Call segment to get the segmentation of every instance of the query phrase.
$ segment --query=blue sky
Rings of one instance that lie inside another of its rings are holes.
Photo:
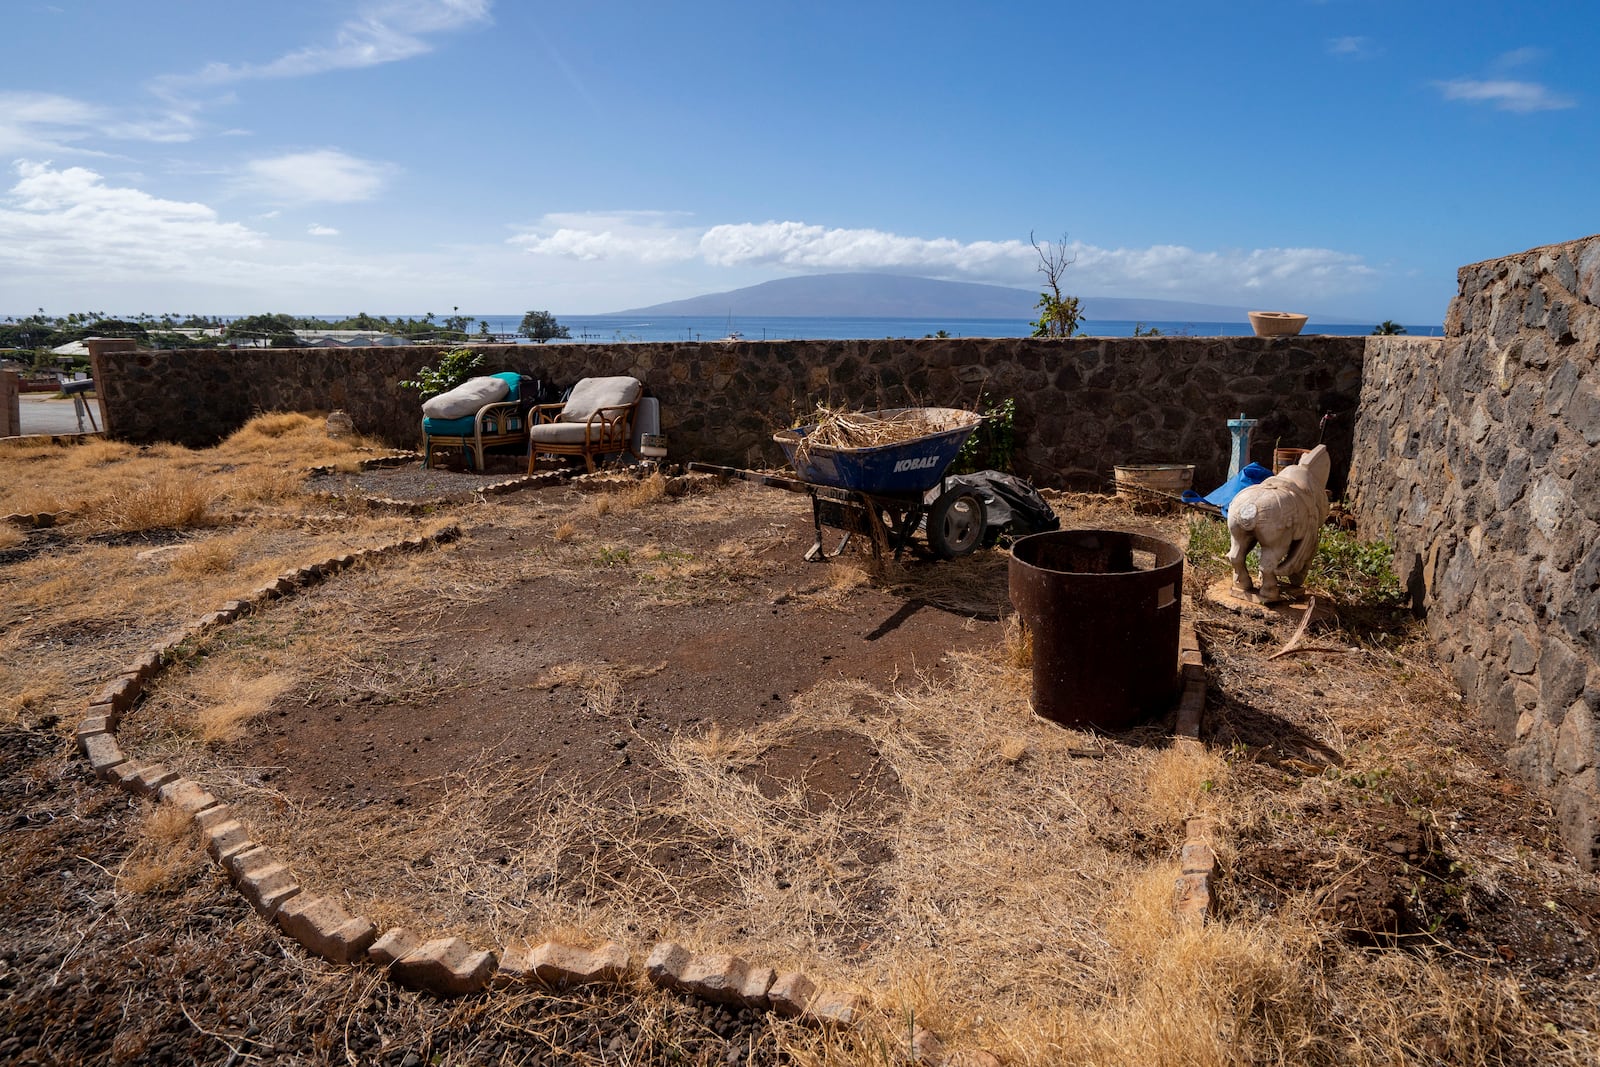
[[[1039,282],[1029,236],[1068,238],[1076,258],[1064,288],[1081,295],[1171,298],[1413,323],[1440,323],[1460,265],[1600,231],[1600,8],[1591,0],[1514,4],[1484,0],[1267,0],[1008,3],[769,0],[763,3],[462,0],[347,0],[210,3],[199,0],[5,0],[6,60],[0,67],[0,311],[422,313],[604,312],[809,273],[873,270],[1034,288]]]

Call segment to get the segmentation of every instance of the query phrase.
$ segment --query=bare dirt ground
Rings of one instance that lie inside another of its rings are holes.
[[[862,556],[806,565],[811,529],[804,498],[739,484],[668,497],[659,484],[549,488],[478,499],[471,476],[406,469],[342,474],[290,485],[244,500],[250,458],[199,453],[166,458],[236,480],[209,508],[234,517],[129,530],[83,520],[0,544],[4,670],[0,933],[0,1060],[45,1063],[898,1063],[909,1053],[895,1034],[839,1039],[658,994],[497,992],[446,1004],[395,989],[373,971],[329,968],[282,941],[231,892],[180,821],[96,783],[73,755],[70,732],[93,685],[155,636],[295,562],[455,519],[466,533],[456,546],[349,573],[219,632],[158,683],[121,730],[128,748],[183,770],[229,801],[316,891],[336,891],[372,919],[462,934],[486,946],[553,933],[643,946],[663,935],[833,976],[864,991],[885,1013],[1018,1063],[1586,1063],[1600,1050],[1596,942],[1600,886],[1558,848],[1542,801],[1503,769],[1494,744],[1433,665],[1417,622],[1334,575],[1317,593],[1333,609],[1306,640],[1321,650],[1276,657],[1293,625],[1203,600],[1219,565],[1197,557],[1185,585],[1211,682],[1198,757],[1169,745],[1170,720],[1116,738],[1061,730],[1028,714],[1027,644],[1007,617],[1004,552],[873,572]],[[1171,886],[1186,816],[1216,817],[1222,866],[1216,919],[1198,931],[1172,922]],[[1065,524],[1145,529],[1184,542],[1183,518],[1133,513],[1101,496],[1056,497]],[[359,494],[443,501],[428,514],[403,519],[359,505]],[[0,500],[0,511],[32,510],[49,478],[30,453],[31,496]],[[166,544],[186,551],[141,562],[137,553]]]

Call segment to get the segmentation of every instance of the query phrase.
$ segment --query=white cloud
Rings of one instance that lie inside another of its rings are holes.
[[[680,217],[671,213],[640,211],[586,213],[558,213],[546,215],[532,231],[511,237],[510,243],[536,255],[555,256],[582,261],[621,260],[649,264],[678,262],[695,258],[699,234],[672,224]]]
[[[1501,54],[1495,60],[1493,65],[1496,70],[1506,71],[1535,62],[1542,58],[1545,53],[1542,49],[1530,46],[1525,46]]]
[[[308,234],[316,237],[335,236],[339,235],[339,230],[335,228],[313,223],[307,230]]]
[[[802,273],[887,272],[1022,287],[1037,285],[1038,256],[1028,241],[968,241],[912,237],[871,229],[830,228],[796,221],[720,224],[698,232],[667,217],[636,212],[547,216],[534,232],[513,237],[510,242],[533,254],[585,261],[610,260],[648,265],[693,260],[706,267],[728,270]],[[1070,288],[1079,293],[1136,295],[1222,302],[1257,296],[1314,301],[1360,291],[1372,285],[1377,273],[1358,256],[1319,247],[1202,251],[1179,245],[1159,245],[1140,249],[1104,248],[1080,242],[1068,242]]]
[[[1480,80],[1470,79],[1455,79],[1434,83],[1445,99],[1491,104],[1499,110],[1522,113],[1571,108],[1577,106],[1574,99],[1554,92],[1540,83],[1505,79]]]
[[[57,168],[48,162],[21,161],[14,166],[19,180],[0,198],[0,274],[16,272],[69,273],[90,268],[117,276],[136,276],[151,271],[181,270],[214,254],[231,254],[260,245],[260,235],[241,224],[221,221],[210,207],[197,203],[161,199],[136,189],[108,186],[97,172],[78,167]]]
[[[1019,241],[965,243],[946,238],[923,239],[867,229],[832,229],[796,222],[770,222],[720,225],[707,230],[700,240],[700,251],[709,263],[719,266],[767,265],[802,271],[919,271],[981,276],[1009,273],[1013,267],[1028,262],[1034,254],[1031,246]]]
[[[247,191],[274,201],[301,203],[325,202],[344,203],[373,199],[381,190],[393,168],[388,165],[362,160],[332,148],[254,160],[247,164],[240,184]]]
[[[334,70],[363,68],[407,59],[433,50],[427,36],[488,22],[492,0],[383,0],[365,5],[356,16],[339,25],[331,42],[310,45],[261,64],[213,61],[192,74],[165,76],[152,85],[161,94],[180,94],[189,89],[227,84],[247,80],[300,77]]]
[[[127,141],[168,142],[189,140],[193,136],[188,118],[173,114],[138,117],[121,115],[94,104],[58,94],[21,91],[0,91],[0,154],[15,156],[70,154],[102,156],[106,153],[83,147],[77,143],[96,136]]]
[[[1327,44],[1327,52],[1335,56],[1355,58],[1366,58],[1376,53],[1370,42],[1368,38],[1361,36],[1341,36],[1330,40]]]

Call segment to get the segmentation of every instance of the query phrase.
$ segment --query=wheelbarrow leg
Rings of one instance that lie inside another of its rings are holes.
[[[833,558],[841,554],[849,544],[852,534],[847,529],[836,548],[831,553],[826,550],[824,543],[821,500],[813,493],[812,496],[815,539],[813,546],[804,555],[804,561],[811,562]]]

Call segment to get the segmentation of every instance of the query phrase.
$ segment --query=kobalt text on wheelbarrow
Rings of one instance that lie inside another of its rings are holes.
[[[986,523],[983,499],[971,486],[946,486],[945,473],[983,417],[976,412],[947,408],[902,408],[863,412],[860,417],[914,428],[923,432],[891,443],[858,448],[832,447],[806,441],[816,424],[783,430],[774,435],[799,477],[791,478],[695,462],[688,468],[807,494],[811,497],[816,541],[804,556],[808,562],[839,555],[856,534],[870,539],[875,557],[890,550],[897,559],[919,528],[924,528],[929,548],[942,559],[966,556],[983,543]],[[824,526],[843,531],[843,537],[831,552],[824,547]]]

